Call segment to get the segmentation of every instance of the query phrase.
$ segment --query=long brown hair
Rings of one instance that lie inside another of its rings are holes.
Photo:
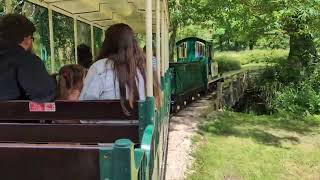
[[[146,67],[146,60],[145,55],[142,50],[138,45],[135,35],[131,27],[126,24],[121,23],[110,26],[106,31],[105,38],[100,53],[97,59],[102,59],[107,58],[114,63],[115,76],[119,82],[120,100],[122,108],[124,113],[128,115],[130,114],[128,108],[125,104],[126,99],[128,99],[130,108],[132,110],[134,102],[139,101],[139,93],[138,88],[136,82],[139,78],[138,77],[138,70],[139,70],[144,80],[144,85],[145,87],[146,79],[145,69]],[[128,91],[128,97],[126,96]]]
[[[86,73],[86,69],[80,65],[74,64],[69,64],[71,65],[66,65],[61,68],[59,72],[58,87],[58,99],[63,100],[70,100],[70,98],[69,98],[72,92],[77,91],[81,92],[83,85],[83,80],[85,77]]]

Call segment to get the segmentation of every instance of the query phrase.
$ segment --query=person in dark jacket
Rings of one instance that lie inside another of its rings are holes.
[[[37,102],[48,102],[54,100],[56,93],[56,86],[53,79],[50,76],[40,58],[35,55],[31,52],[33,44],[33,35],[36,30],[34,25],[32,22],[22,15],[14,14],[8,14],[0,17],[0,101],[11,100],[31,100]]]
[[[80,44],[80,46],[79,44],[77,48],[78,58],[78,64],[82,66],[87,69],[89,69],[93,62],[93,58],[92,54],[90,50],[90,47],[84,44]]]

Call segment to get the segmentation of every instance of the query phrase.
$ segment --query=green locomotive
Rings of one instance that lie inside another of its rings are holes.
[[[217,63],[213,59],[214,55],[212,42],[206,41],[202,39],[195,37],[189,37],[176,42],[177,62],[170,63],[170,69],[172,73],[171,86],[172,104],[172,108],[176,110],[180,109],[180,106],[185,104],[189,101],[213,88],[218,78],[218,67]]]

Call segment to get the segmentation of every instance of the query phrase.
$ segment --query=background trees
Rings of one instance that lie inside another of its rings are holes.
[[[173,46],[173,41],[177,36],[177,32],[188,35],[197,35],[198,31],[202,32],[206,29],[206,33],[201,33],[206,37],[209,35],[216,45],[216,49],[221,51],[230,50],[237,50],[260,48],[290,48],[289,59],[294,59],[304,66],[311,62],[315,62],[317,58],[317,48],[319,48],[320,10],[320,0],[276,0],[272,1],[268,0],[217,0],[213,1],[209,0],[170,0],[169,4],[171,19],[171,46]]]

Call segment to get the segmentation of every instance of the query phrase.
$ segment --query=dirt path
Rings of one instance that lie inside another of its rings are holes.
[[[200,119],[200,116],[204,110],[208,108],[210,104],[210,98],[205,97],[191,104],[185,109],[179,112],[176,116],[172,117],[170,121],[168,154],[166,180],[181,180],[185,179],[185,177],[187,170],[192,164],[192,159],[191,155],[192,151],[192,139],[191,139],[196,132],[198,123]]]

